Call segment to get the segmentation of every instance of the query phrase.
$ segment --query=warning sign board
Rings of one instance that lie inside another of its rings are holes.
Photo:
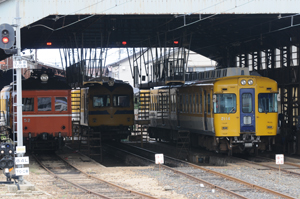
[[[276,154],[276,164],[284,164],[284,155],[282,154]]]
[[[162,154],[155,154],[155,164],[164,164],[164,155]]]

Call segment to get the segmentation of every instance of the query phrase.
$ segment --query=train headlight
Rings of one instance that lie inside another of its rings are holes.
[[[241,84],[244,85],[246,84],[246,80],[244,78],[242,81],[241,79]]]
[[[252,85],[253,84],[253,80],[251,79],[249,79],[248,82],[249,85]]]
[[[3,150],[1,150],[1,154],[4,154],[6,152]]]
[[[48,81],[49,78],[47,74],[42,74],[40,77],[41,81],[45,82]]]

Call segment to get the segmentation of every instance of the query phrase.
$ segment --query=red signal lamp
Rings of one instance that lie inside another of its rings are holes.
[[[122,45],[126,45],[128,43],[126,41],[122,41]]]
[[[9,42],[9,38],[7,37],[3,37],[2,40],[3,43],[6,44]]]
[[[174,44],[178,44],[179,42],[178,41],[174,41]]]
[[[51,42],[47,42],[47,46],[51,46],[53,44]]]

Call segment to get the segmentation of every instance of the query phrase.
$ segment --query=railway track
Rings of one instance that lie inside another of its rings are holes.
[[[81,196],[86,198],[88,193],[89,198],[103,198],[110,199],[115,198],[122,199],[126,199],[130,198],[134,199],[147,198],[156,198],[149,195],[137,192],[114,184],[103,180],[81,170],[72,165],[67,161],[57,155],[44,155],[37,157],[38,156],[33,156],[38,163],[53,176],[58,179],[57,185],[61,186],[62,188],[68,190],[66,191],[73,194],[71,195]]]
[[[193,164],[180,160],[171,157],[165,156],[165,165],[160,165],[163,169],[170,170],[177,174],[198,182],[205,184],[212,189],[216,189],[221,191],[229,195],[239,198],[294,198],[294,197],[254,184],[235,178],[231,176],[227,175]],[[124,152],[129,153],[136,156],[137,155],[147,161],[153,161],[155,152],[124,144],[120,145],[119,144],[114,148],[121,148]]]
[[[258,156],[257,157],[253,157],[253,160],[248,160],[240,158],[234,157],[232,157],[233,159],[246,162],[250,164],[258,165],[264,167],[269,168],[273,170],[278,170],[279,168],[278,164],[277,166],[274,159]],[[300,165],[296,163],[288,162],[285,161],[284,163],[285,164],[280,166],[280,171],[300,177]],[[298,169],[298,173],[297,171]]]

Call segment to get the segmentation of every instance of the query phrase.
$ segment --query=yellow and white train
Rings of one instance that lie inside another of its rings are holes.
[[[130,134],[131,129],[134,123],[133,88],[129,84],[119,80],[100,81],[96,79],[93,79],[84,83],[84,87],[79,90],[72,90],[72,118],[73,122],[78,122],[81,130],[85,131],[91,129],[95,132],[101,132],[102,140],[117,140],[126,139]]]
[[[270,79],[265,77],[246,75],[236,75],[232,76],[195,81],[181,85],[155,88],[150,91],[150,121],[149,136],[158,140],[176,141],[178,138],[178,131],[182,130],[190,132],[190,138],[192,146],[203,146],[210,150],[215,150],[219,152],[227,152],[230,154],[243,151],[256,152],[259,150],[264,151],[270,146],[275,143],[275,137],[277,133],[278,119],[278,90],[276,81]]]

